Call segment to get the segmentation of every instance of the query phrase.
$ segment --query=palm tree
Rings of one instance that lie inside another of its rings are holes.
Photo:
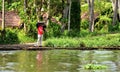
[[[48,0],[48,7],[47,8],[48,12],[47,10],[48,17],[46,18],[49,18],[50,10],[50,0]],[[50,24],[49,23],[49,19],[47,19],[46,25]]]
[[[119,12],[118,10],[119,14],[119,21],[120,19],[120,0],[118,0],[118,6]]]
[[[71,0],[68,0],[69,6],[69,10],[68,21],[68,31],[70,31],[70,22],[71,16],[70,18],[71,8]]]
[[[114,11],[113,19],[113,23],[111,24],[115,25],[117,20],[117,16],[118,6],[118,0],[115,0],[115,2],[113,6],[114,6],[113,12]]]
[[[2,5],[2,31],[6,30],[5,29],[5,8],[4,5],[5,7],[4,2],[6,1],[3,0]]]
[[[89,27],[89,31],[92,32],[94,31],[94,0],[88,0],[89,8],[89,15],[90,13],[89,20],[89,24],[90,22]]]
[[[27,5],[27,0],[24,0],[24,10],[26,13]]]

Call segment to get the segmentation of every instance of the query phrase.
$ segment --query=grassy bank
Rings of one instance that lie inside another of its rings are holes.
[[[24,30],[13,29],[13,30],[9,28],[7,29],[6,30],[6,31],[4,35],[4,37],[0,32],[0,44],[16,44],[27,43],[36,41],[34,37],[32,36],[30,36],[23,31]],[[36,37],[37,37],[37,36],[36,35]]]
[[[115,33],[117,34],[105,34],[96,36],[92,36],[82,37],[83,38],[79,37],[81,38],[78,37],[74,38],[68,37],[54,38],[47,39],[44,44],[45,46],[52,47],[64,47],[62,48],[67,47],[107,47],[116,46],[120,46],[120,33]]]
[[[78,37],[72,37],[65,35],[58,37],[52,37],[54,38],[49,37],[44,40],[46,41],[43,41],[43,45],[47,47],[60,47],[64,48],[69,47],[75,47],[73,48],[78,47],[111,47],[120,46],[120,33],[116,33],[112,34],[108,33],[101,32],[103,33],[95,33],[97,32],[91,33],[83,31],[82,31]],[[29,43],[33,43],[37,41],[37,35],[32,35],[26,34],[24,31],[20,30],[15,29],[17,30],[15,30],[7,29],[6,35],[4,36],[0,35],[0,44],[14,44]]]

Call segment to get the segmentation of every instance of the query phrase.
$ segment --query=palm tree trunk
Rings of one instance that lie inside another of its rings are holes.
[[[5,6],[4,8],[5,4],[4,6],[4,0],[3,0],[2,5],[2,31],[6,30],[5,29]]]
[[[27,8],[27,0],[24,0],[24,10],[26,14]]]
[[[27,0],[24,0],[24,11],[26,15],[27,13]],[[24,22],[24,30],[26,33],[27,28],[26,30],[26,24]]]
[[[119,17],[119,21],[120,19],[120,0],[118,0],[118,7]]]
[[[114,12],[115,9],[115,0],[111,0],[113,9]]]
[[[68,22],[68,33],[70,30],[70,25],[71,15],[70,17],[71,13],[71,0],[68,0],[69,4],[69,11]]]
[[[90,13],[89,20],[90,20],[89,25],[89,31],[92,32],[94,31],[94,0],[88,0],[89,8],[89,15]]]
[[[62,34],[63,33],[67,24],[69,23],[69,19],[67,23],[66,20],[66,19],[70,18],[67,16],[69,16],[69,12],[70,0],[67,0],[67,4],[68,5],[64,6],[65,2],[66,1],[62,0],[62,10],[63,8],[62,15],[62,20],[63,18],[61,29]]]
[[[46,24],[47,26],[49,24],[49,20],[50,8],[50,0],[48,0],[48,5],[47,9],[48,11],[47,12],[48,16]]]
[[[115,9],[113,10],[114,12],[113,19],[113,23],[111,24],[115,25],[117,20],[117,16],[118,4],[118,0],[115,0],[115,4],[114,5]]]

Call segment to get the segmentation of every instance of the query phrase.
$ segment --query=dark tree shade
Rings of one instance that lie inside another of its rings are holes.
[[[80,0],[72,0],[71,9],[71,17],[70,28],[74,33],[79,32],[80,32],[80,11],[81,13],[80,6]]]

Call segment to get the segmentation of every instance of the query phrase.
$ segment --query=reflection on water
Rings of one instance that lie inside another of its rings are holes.
[[[49,50],[47,51],[0,51],[0,72],[120,72],[120,51],[114,51],[96,50],[89,51],[71,50]],[[108,68],[103,70],[87,70],[83,68],[83,66],[90,63],[99,64],[108,66]]]
[[[42,58],[42,52],[40,51],[38,51],[36,56],[36,60],[37,68],[36,66],[37,70],[36,68],[37,72],[41,71],[42,65],[42,60],[43,56]]]

